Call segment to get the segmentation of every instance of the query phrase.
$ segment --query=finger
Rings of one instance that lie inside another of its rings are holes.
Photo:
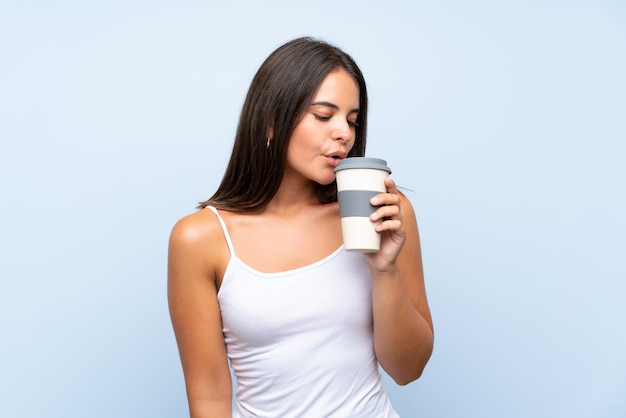
[[[395,193],[382,193],[375,196],[370,199],[370,203],[372,206],[379,207],[385,205],[390,205],[399,206],[400,202],[399,194]]]
[[[390,219],[384,221],[379,224],[375,228],[377,232],[390,231],[400,231],[402,227],[402,222],[399,220],[394,220]]]
[[[375,222],[379,220],[394,219],[400,219],[401,211],[399,205],[386,205],[378,208],[375,212],[370,215],[370,220]]]
[[[385,186],[387,187],[388,193],[397,194],[398,192],[398,190],[395,181],[389,177],[388,177],[384,179]]]

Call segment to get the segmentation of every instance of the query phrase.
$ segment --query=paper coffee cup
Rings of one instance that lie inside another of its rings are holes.
[[[376,252],[380,249],[380,234],[374,229],[380,222],[373,222],[368,218],[377,209],[368,202],[374,196],[387,191],[384,180],[392,172],[384,159],[361,157],[352,157],[342,160],[335,169],[340,213],[344,248],[348,251],[367,253]]]

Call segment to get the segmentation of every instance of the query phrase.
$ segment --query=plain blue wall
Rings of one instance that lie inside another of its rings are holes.
[[[436,350],[421,380],[403,388],[385,381],[396,408],[403,417],[575,417],[614,418],[626,416],[625,250],[626,176],[626,4],[622,1],[407,1],[297,2],[272,0],[263,2],[138,1],[84,2],[26,1],[0,5],[0,416],[10,418],[59,417],[183,417],[187,411],[182,375],[166,305],[166,249],[171,225],[214,191],[226,165],[240,108],[253,73],[273,48],[298,35],[314,35],[338,44],[357,59],[369,83],[371,105],[368,155],[387,159],[399,184],[409,189],[421,227],[427,286],[436,329]]]

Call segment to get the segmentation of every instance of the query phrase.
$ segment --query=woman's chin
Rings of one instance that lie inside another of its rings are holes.
[[[319,179],[319,180],[315,182],[321,185],[324,186],[325,186],[329,185],[335,181],[335,178],[334,173],[332,177]]]

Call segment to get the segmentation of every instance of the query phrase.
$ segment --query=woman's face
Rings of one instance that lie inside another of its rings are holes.
[[[334,168],[338,165],[340,160],[345,158],[353,146],[355,139],[355,128],[359,110],[359,89],[358,85],[351,75],[343,69],[338,69],[328,74],[321,84],[312,101],[294,130],[288,146],[285,176],[299,176],[323,185],[329,184],[335,179]]]

